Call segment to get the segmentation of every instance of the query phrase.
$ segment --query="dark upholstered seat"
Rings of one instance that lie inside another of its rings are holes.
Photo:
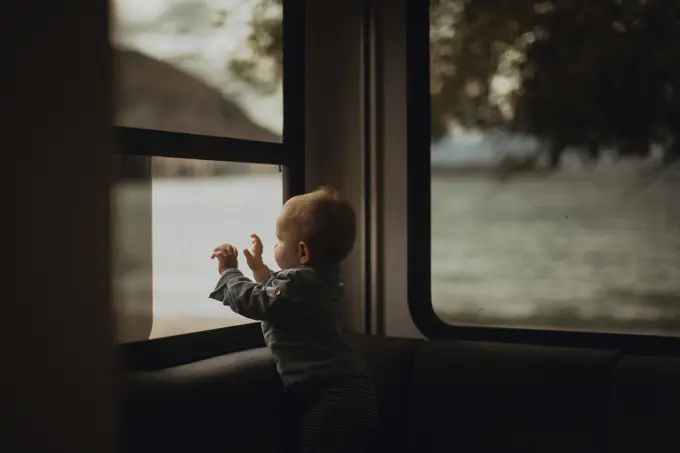
[[[461,452],[585,453],[592,452],[623,453],[679,452],[680,445],[680,359],[622,356],[614,351],[607,351],[447,341],[427,341],[351,335],[351,340],[368,364],[378,391],[381,408],[381,425],[373,452]],[[280,452],[282,388],[268,350],[260,348],[225,355],[189,364],[150,372],[126,371],[124,400],[125,451],[134,452]]]

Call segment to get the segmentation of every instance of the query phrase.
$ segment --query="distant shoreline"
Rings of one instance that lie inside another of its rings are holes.
[[[476,177],[488,177],[496,179],[500,179],[520,177],[542,177],[547,176],[552,173],[550,170],[538,168],[534,169],[526,169],[521,171],[505,174],[500,171],[497,166],[466,166],[431,166],[430,172],[432,176],[453,176]]]

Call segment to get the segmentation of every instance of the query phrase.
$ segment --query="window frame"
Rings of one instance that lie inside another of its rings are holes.
[[[413,321],[418,329],[427,337],[433,339],[447,338],[468,341],[481,341],[614,350],[633,354],[680,355],[680,337],[667,337],[654,335],[519,328],[451,325],[440,319],[435,312],[432,304],[431,281],[431,186],[430,91],[430,27],[429,2],[407,0],[406,38],[407,42],[407,182],[409,187],[407,200],[408,306]]]
[[[116,155],[154,156],[243,163],[280,165],[283,182],[283,203],[291,197],[305,192],[305,105],[303,101],[305,89],[305,1],[284,0],[282,4],[283,10],[283,130],[281,142],[266,142],[223,137],[206,136],[182,132],[174,132],[113,125],[118,142]],[[119,360],[129,369],[148,370],[183,364],[230,352],[265,346],[259,322],[245,324],[139,341],[118,344]]]

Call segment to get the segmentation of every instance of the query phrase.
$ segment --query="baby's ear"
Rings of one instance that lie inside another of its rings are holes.
[[[310,251],[305,242],[299,242],[298,247],[298,254],[299,262],[302,264],[307,264],[310,260]]]

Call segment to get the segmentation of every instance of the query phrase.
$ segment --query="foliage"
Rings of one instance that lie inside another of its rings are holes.
[[[502,128],[510,131],[534,134],[551,148],[555,165],[561,151],[568,146],[587,147],[595,158],[600,147],[613,146],[622,154],[648,154],[651,143],[662,143],[672,151],[667,154],[677,158],[680,145],[680,27],[680,1],[674,0],[431,0],[431,49],[432,137],[434,141],[447,134],[453,124],[468,128]],[[249,59],[238,60],[231,65],[243,79],[264,90],[270,89],[281,81],[282,29],[280,18],[266,12],[281,7],[281,0],[262,0],[254,15],[250,42],[253,52]],[[256,77],[258,62],[265,58],[274,59],[277,70],[266,74],[266,79]]]
[[[250,84],[264,94],[269,94],[277,90],[283,76],[283,43],[282,0],[262,0],[255,6],[251,23],[252,28],[248,40],[251,54],[230,60],[230,69],[237,77]]]

